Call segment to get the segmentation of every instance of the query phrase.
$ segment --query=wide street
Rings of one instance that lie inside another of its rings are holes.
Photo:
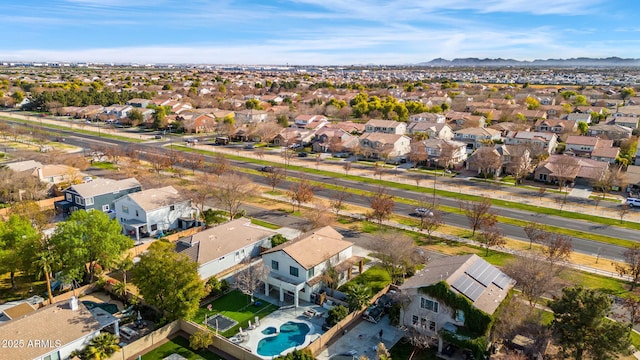
[[[493,210],[499,215],[526,221],[534,221],[554,226],[583,231],[594,234],[635,241],[639,238],[637,231],[614,226],[607,226],[571,219],[494,206]],[[536,203],[532,190],[520,189],[516,188],[514,193],[510,195],[503,187],[499,189],[483,183],[479,184],[468,180],[462,184],[460,179],[449,179],[445,177],[437,180],[437,188],[464,193],[482,194],[505,197],[511,196],[513,201],[523,201],[525,195],[515,196],[520,192],[527,192],[531,202]],[[596,241],[574,238],[573,245],[575,251],[589,255],[600,254],[600,258],[621,259],[625,248]],[[66,143],[88,149],[97,144],[121,146],[130,145],[128,141],[92,135],[79,135],[70,130],[47,129],[48,131],[60,133],[65,139]],[[294,177],[304,177],[314,182],[335,184],[343,188],[371,191],[375,191],[376,186],[356,181],[338,179],[307,173],[300,173],[289,170],[286,175]],[[299,159],[295,158],[295,165],[312,168],[317,165],[322,169],[337,172],[344,171],[340,163],[325,160],[319,165],[313,158]],[[164,147],[171,141],[164,139],[160,141],[149,141],[137,144],[141,152],[168,152]],[[196,146],[200,149],[250,157],[255,156],[249,151],[201,144]],[[506,236],[519,240],[528,241],[526,235],[521,227],[501,223],[500,228]],[[464,228],[468,228],[468,220],[463,214],[445,213],[445,224]],[[410,199],[417,201],[425,200],[424,193],[388,188],[388,192],[396,197]],[[373,177],[372,168],[353,164],[351,175]],[[383,180],[408,182],[412,180],[396,174],[398,169],[391,169],[383,176]],[[408,215],[416,207],[398,202],[393,212],[400,215]],[[359,195],[355,195],[349,198],[348,202],[360,206],[369,207],[369,198]],[[454,207],[460,207],[459,200],[437,196],[438,204]],[[257,170],[262,166],[246,161],[231,161],[232,165],[245,168]],[[263,159],[279,164],[283,162],[277,150],[271,154],[267,153]],[[316,196],[328,198],[334,197],[334,191],[321,188],[315,191]],[[267,185],[266,177],[259,175],[250,175],[253,180],[260,184]],[[579,210],[585,205],[568,203],[565,209],[570,210],[573,206]],[[291,186],[288,182],[282,182],[278,187],[285,190]],[[600,208],[617,206],[603,201]],[[205,156],[207,161],[213,161],[213,156]],[[141,138],[141,136],[129,134],[130,138]],[[422,183],[427,183],[430,177],[426,176]],[[119,130],[118,135],[128,135]],[[175,138],[175,142],[182,141],[182,138]],[[146,133],[145,138],[151,137]]]

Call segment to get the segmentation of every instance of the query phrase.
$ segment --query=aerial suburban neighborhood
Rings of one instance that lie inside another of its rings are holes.
[[[637,359],[640,345],[640,209],[640,94],[640,72],[635,68],[481,66],[434,64],[418,66],[283,66],[153,65],[57,62],[53,63],[0,62],[0,315],[1,359],[452,359]]]

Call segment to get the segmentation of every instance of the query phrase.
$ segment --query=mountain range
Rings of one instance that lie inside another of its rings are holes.
[[[605,58],[596,58],[578,57],[580,58],[558,59],[538,59],[531,61],[524,61],[512,59],[492,58],[457,58],[450,60],[439,58],[417,64],[421,66],[446,67],[496,67],[515,66],[520,67],[524,66],[547,67],[557,66],[558,67],[640,67],[640,59],[630,58],[609,57]]]

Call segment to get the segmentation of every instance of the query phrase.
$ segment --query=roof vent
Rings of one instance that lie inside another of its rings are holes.
[[[78,309],[78,299],[74,296],[72,296],[69,301],[69,306],[72,311],[77,311]]]

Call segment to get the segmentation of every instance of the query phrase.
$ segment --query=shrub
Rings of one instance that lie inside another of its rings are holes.
[[[271,243],[272,247],[275,247],[288,241],[283,235],[279,234],[276,234],[271,237]]]
[[[347,308],[346,307],[342,305],[338,305],[329,310],[327,319],[326,320],[327,325],[332,326],[336,325],[339,322],[347,316],[349,312]]]

